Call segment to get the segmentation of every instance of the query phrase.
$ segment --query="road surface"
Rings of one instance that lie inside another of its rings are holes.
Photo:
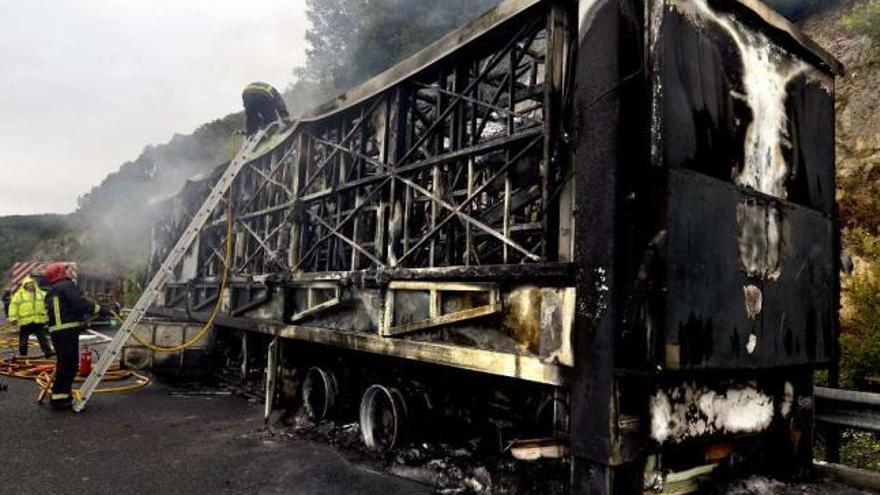
[[[25,494],[70,493],[131,493],[328,494],[430,494],[432,490],[424,486],[372,471],[349,463],[328,446],[297,439],[276,440],[262,431],[262,407],[237,396],[185,397],[168,395],[171,388],[155,383],[138,392],[95,396],[84,413],[54,412],[34,404],[36,386],[33,382],[0,377],[9,387],[8,392],[0,392],[1,441],[5,447],[0,466],[0,492]]]

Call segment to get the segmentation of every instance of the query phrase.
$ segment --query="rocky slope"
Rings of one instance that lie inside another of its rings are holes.
[[[844,27],[844,17],[860,6],[866,4],[868,0],[844,0],[836,6],[811,16],[801,23],[803,29],[821,45],[841,60],[847,68],[846,74],[838,80],[837,93],[838,98],[837,121],[838,168],[842,177],[865,172],[865,168],[872,168],[880,165],[880,72],[880,59],[871,56],[876,49],[875,44],[868,37],[857,35]]]
[[[837,80],[837,123],[838,197],[843,228],[843,245],[855,262],[855,270],[852,275],[844,277],[842,320],[845,333],[842,340],[844,355],[843,371],[845,380],[851,374],[855,385],[865,377],[855,376],[880,371],[880,363],[876,363],[880,348],[857,360],[866,362],[848,373],[847,358],[854,358],[854,352],[848,352],[848,338],[855,341],[874,340],[874,334],[880,330],[876,312],[880,289],[880,171],[880,48],[878,40],[861,35],[847,28],[846,18],[867,4],[872,0],[843,0],[802,21],[802,28],[820,44],[841,60],[847,68],[846,73]]]

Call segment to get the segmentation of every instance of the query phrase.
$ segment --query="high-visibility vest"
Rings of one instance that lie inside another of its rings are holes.
[[[32,324],[39,324],[46,323],[48,319],[46,312],[45,299],[45,292],[30,278],[26,276],[21,286],[11,297],[7,314],[7,318],[20,326]],[[33,283],[35,292],[31,292],[23,286],[28,282]]]
[[[100,306],[83,297],[79,290],[72,281],[67,279],[54,283],[47,297],[50,314],[49,321],[49,331],[53,332],[62,330],[78,328],[84,326],[86,317],[98,314]]]

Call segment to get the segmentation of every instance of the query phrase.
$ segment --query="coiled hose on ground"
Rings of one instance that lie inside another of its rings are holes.
[[[50,393],[56,364],[55,359],[0,356],[0,375],[14,378],[34,380],[40,389],[37,400],[41,404]],[[94,393],[108,393],[133,391],[144,387],[152,381],[149,377],[134,371],[121,369],[119,365],[115,363],[102,379],[105,381],[120,382],[124,383],[97,389]],[[10,349],[15,349],[18,345],[17,331],[0,330],[0,352]],[[35,344],[29,343],[30,348],[39,348]],[[76,381],[82,381],[86,378],[77,376]]]

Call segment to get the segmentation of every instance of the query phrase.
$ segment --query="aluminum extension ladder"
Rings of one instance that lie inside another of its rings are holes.
[[[275,123],[257,132],[246,140],[226,170],[214,186],[212,190],[158,270],[126,318],[118,331],[79,390],[79,396],[74,400],[73,409],[78,412],[82,411],[107,371],[138,324],[156,300],[167,282],[173,275],[173,271],[197,237],[205,223],[222,199],[243,167],[250,161],[252,154]]]

